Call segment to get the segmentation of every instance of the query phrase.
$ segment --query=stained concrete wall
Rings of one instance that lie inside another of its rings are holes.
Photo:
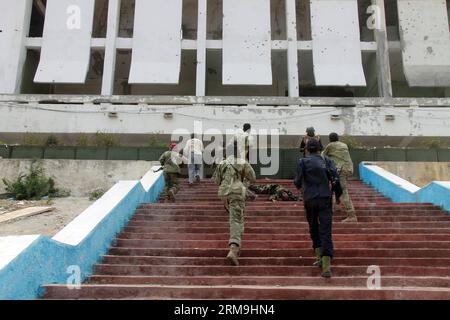
[[[23,133],[27,132],[40,133],[91,133],[100,132],[131,134],[171,134],[178,129],[186,129],[192,132],[195,121],[202,121],[203,130],[218,129],[223,133],[230,129],[241,128],[243,123],[251,122],[255,134],[261,129],[278,129],[281,135],[304,135],[307,127],[314,126],[318,134],[327,135],[331,132],[336,132],[341,135],[364,136],[424,136],[433,137],[437,135],[444,137],[450,136],[450,108],[400,108],[357,107],[351,108],[317,107],[312,108],[251,106],[247,107],[231,106],[193,106],[107,105],[63,105],[49,104],[29,105],[13,103],[0,103],[0,132],[5,133]],[[395,121],[386,120],[387,115],[395,115]],[[117,113],[117,117],[109,117],[109,112]],[[338,115],[340,119],[334,120],[333,115]],[[391,144],[388,139],[385,144]],[[169,113],[170,117],[164,115]]]
[[[376,162],[376,166],[377,165],[386,170],[420,187],[423,187],[430,183],[434,181],[450,181],[450,162]]]
[[[58,188],[69,189],[72,196],[88,196],[90,192],[100,188],[106,191],[120,180],[138,180],[149,171],[151,167],[158,164],[157,162],[137,161],[106,161],[84,160],[40,160],[38,161],[46,171],[47,176],[54,178]],[[16,159],[2,159],[0,162],[0,179],[5,178],[11,180],[16,179],[19,173],[27,173],[34,160]],[[4,183],[0,180],[0,193],[6,192]]]
[[[114,86],[114,94],[123,95],[133,94],[184,95],[195,95],[196,71],[196,52],[183,50],[180,84],[176,85],[129,85],[128,80],[131,58],[131,50],[118,50]],[[273,78],[273,86],[223,86],[221,82],[222,64],[222,57],[221,50],[208,50],[207,57],[207,95],[264,95],[285,96],[288,86],[286,52],[273,52],[272,58]],[[28,54],[23,81],[22,93],[90,94],[99,94],[101,90],[104,58],[104,50],[92,50],[91,62],[86,84],[82,85],[72,84],[53,84],[46,86],[39,86],[31,82],[37,67],[36,60],[37,51]],[[334,87],[324,91],[314,85],[314,79],[311,52],[299,52],[300,83],[302,95],[344,95],[351,91],[357,96],[370,96],[373,92],[373,88],[346,88]],[[222,40],[223,11],[222,0],[208,0],[207,29],[207,39]],[[285,0],[271,0],[271,31],[273,40],[286,40],[286,30]],[[183,0],[183,18],[182,22],[183,38],[193,40],[197,39],[197,24],[198,0]],[[297,30],[298,41],[311,41],[311,28],[310,5],[309,0],[296,0]],[[119,37],[126,38],[133,38],[135,0],[131,0],[121,1],[121,11],[119,29]],[[108,0],[96,0],[93,38],[104,38],[106,34],[108,4]],[[370,4],[370,0],[360,0],[359,5],[361,41],[373,41],[373,32],[367,28],[366,21],[368,17],[366,10]],[[376,81],[377,72],[367,72],[371,65],[371,60],[364,59],[365,68],[369,82]],[[41,36],[42,31],[33,32],[33,36]],[[42,29],[39,25],[34,24],[33,29]],[[35,20],[41,20],[39,15]]]
[[[180,84],[171,86],[163,85],[129,85],[128,80],[131,57],[130,50],[118,50],[114,86],[114,94],[123,95],[135,94],[158,95],[195,95],[196,71],[196,50],[183,50],[181,58],[182,62]],[[273,86],[225,86],[221,85],[222,59],[221,50],[208,50],[207,59],[207,95],[269,95],[284,96],[287,91],[286,53],[274,51],[272,56]],[[90,68],[86,83],[82,85],[66,84],[37,85],[32,82],[39,59],[39,50],[28,50],[21,93],[38,93],[47,94],[51,93],[70,94],[99,94],[101,90],[104,59],[104,49],[92,50]],[[368,86],[360,88],[327,87],[321,88],[314,85],[311,51],[299,51],[299,64],[300,94],[306,96],[338,96],[350,94],[361,97],[377,95],[377,70],[374,66],[375,52],[363,52],[363,63]],[[401,51],[391,49],[391,65],[394,95],[398,97],[449,97],[450,91],[445,88],[412,88],[408,86],[403,70]],[[208,0],[207,25],[207,39],[216,40],[222,39],[222,0]],[[271,0],[271,27],[273,40],[286,40],[285,0]],[[197,22],[198,0],[183,0],[183,39],[193,40],[197,39]],[[297,36],[299,41],[311,41],[310,0],[296,0],[297,16]],[[135,0],[121,1],[119,37],[133,38]],[[104,38],[106,34],[108,5],[108,0],[96,0],[93,38]],[[400,45],[399,38],[399,30],[396,1],[386,1],[386,8],[389,40],[397,41],[396,46]],[[358,0],[361,41],[374,41],[373,31],[368,29],[366,22],[369,16],[366,11],[372,0]],[[43,17],[35,9],[29,36],[36,37],[42,36]]]

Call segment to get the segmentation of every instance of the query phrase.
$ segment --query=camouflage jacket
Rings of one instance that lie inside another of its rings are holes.
[[[172,151],[165,151],[161,156],[159,160],[160,164],[164,167],[164,172],[169,173],[180,173],[180,169],[179,165],[181,164],[183,160],[180,154],[176,152]]]
[[[320,136],[318,135],[313,136],[313,137],[306,135],[302,138],[300,145],[300,151],[303,155],[305,157],[310,154],[306,148],[307,145],[309,140],[314,139],[318,141],[319,143],[319,151],[323,151],[323,147]]]
[[[253,185],[249,187],[249,189],[257,194],[266,194],[270,195],[269,200],[274,201],[274,200],[279,201],[279,200],[284,201],[298,201],[299,197],[295,195],[288,189],[281,185],[275,184],[269,184],[267,185]]]
[[[229,157],[228,159],[222,161],[217,167],[212,178],[219,187],[218,195],[221,197],[232,197],[245,200],[246,194],[246,184],[252,184],[256,179],[255,172],[248,162],[237,159],[233,157]]]
[[[328,144],[322,154],[328,157],[332,160],[335,165],[338,172],[341,173],[346,173],[350,175],[353,174],[353,163],[349,151],[348,146],[342,142],[338,141],[336,142],[332,142]]]

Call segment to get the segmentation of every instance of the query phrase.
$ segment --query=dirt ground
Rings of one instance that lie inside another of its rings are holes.
[[[5,213],[24,208],[35,206],[50,206],[55,207],[55,210],[33,216],[18,219],[8,222],[0,223],[0,236],[21,235],[28,235],[39,234],[52,237],[94,202],[86,198],[69,197],[65,198],[51,199],[50,201],[20,201],[0,200],[0,215]]]

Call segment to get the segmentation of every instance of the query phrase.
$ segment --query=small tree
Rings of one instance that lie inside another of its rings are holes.
[[[442,146],[441,140],[438,138],[434,139],[432,139],[427,141],[423,143],[424,146],[430,149],[440,149]]]
[[[54,135],[49,135],[45,141],[44,144],[46,147],[55,147],[59,145],[60,143],[58,138]]]
[[[159,148],[163,148],[167,146],[168,145],[161,141],[160,141],[156,135],[151,135],[149,138],[148,142],[148,146],[150,147]]]
[[[78,147],[87,147],[89,144],[89,139],[87,135],[83,134],[79,136],[78,136],[76,140],[75,145]]]
[[[42,146],[43,144],[42,138],[41,140],[38,135],[30,133],[26,133],[23,137],[22,140],[22,144],[26,146]]]
[[[30,168],[28,174],[19,174],[18,178],[14,181],[10,181],[6,179],[2,179],[2,180],[6,187],[6,191],[14,196],[18,200],[39,200],[46,196],[53,197],[60,197],[69,196],[69,192],[64,190],[60,190],[55,187],[55,181],[51,178],[46,177],[44,169],[39,164],[33,163]]]
[[[119,144],[116,140],[113,135],[98,131],[95,135],[95,145],[98,147],[111,147],[118,146]]]

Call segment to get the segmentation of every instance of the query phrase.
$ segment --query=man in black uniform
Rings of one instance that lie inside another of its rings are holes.
[[[313,265],[322,267],[322,277],[331,278],[331,260],[333,256],[332,227],[332,185],[338,183],[339,177],[333,162],[328,158],[320,156],[320,143],[316,140],[311,138],[306,147],[309,154],[306,158],[300,159],[298,165],[297,174],[294,180],[295,186],[299,189],[303,189],[303,197],[310,234],[317,260]]]

